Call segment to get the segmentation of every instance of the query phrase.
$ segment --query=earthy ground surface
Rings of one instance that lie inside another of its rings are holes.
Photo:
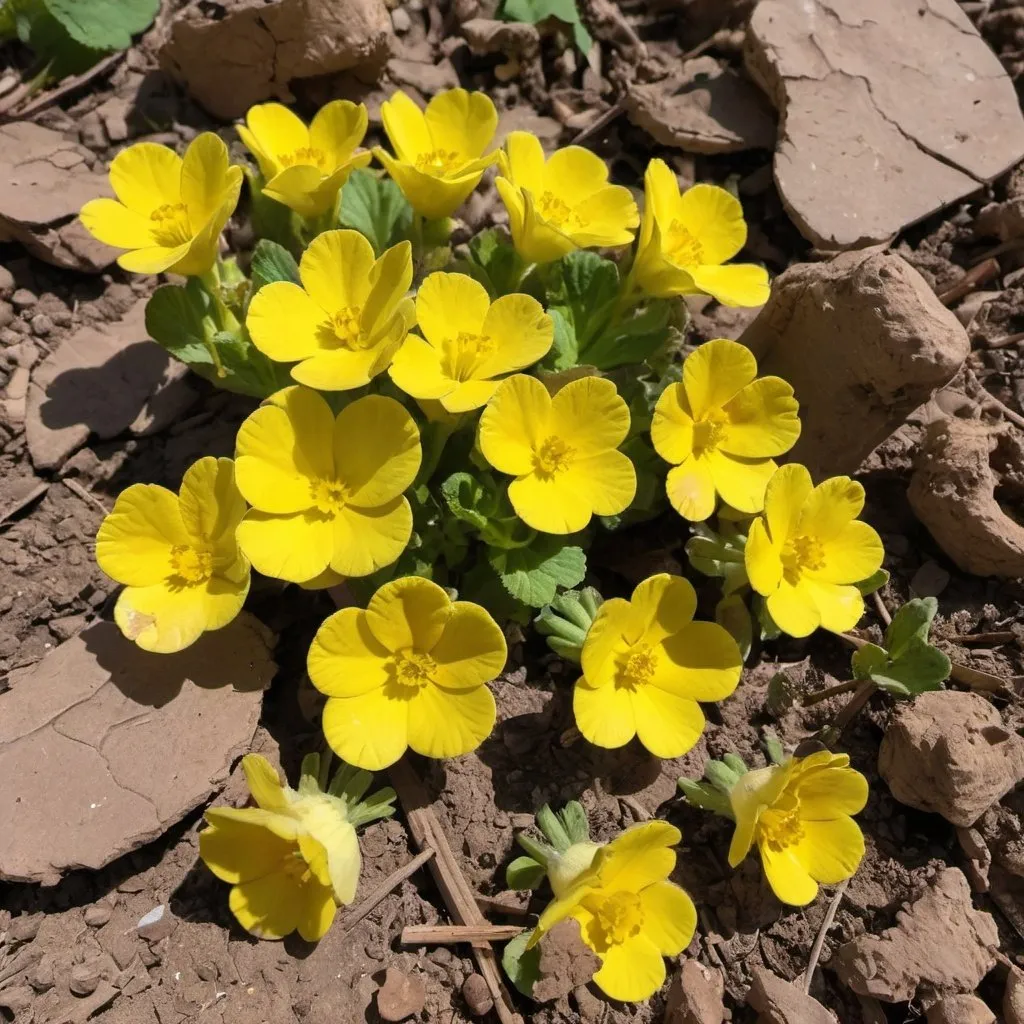
[[[0,694],[0,741],[6,704],[48,652],[110,613],[116,588],[93,564],[94,534],[120,489],[140,480],[176,487],[185,468],[201,454],[231,455],[234,432],[252,404],[176,374],[159,352],[141,344],[140,305],[153,284],[109,268],[99,275],[53,267],[14,242],[0,245],[0,381],[8,388],[0,409]],[[97,870],[72,871],[55,885],[0,883],[0,1019],[53,1024],[91,1019],[107,1024],[289,1024],[331,1024],[380,1019],[375,995],[389,967],[423,980],[426,998],[415,1019],[450,1024],[472,1017],[462,984],[477,970],[462,948],[403,948],[398,941],[403,926],[448,920],[442,899],[425,869],[412,876],[353,928],[342,913],[320,946],[258,942],[241,932],[227,910],[226,890],[197,860],[200,807],[153,841]],[[479,895],[521,907],[523,899],[501,891],[515,836],[541,803],[581,799],[600,840],[655,814],[680,826],[684,836],[677,876],[701,909],[700,927],[686,955],[721,973],[731,1020],[755,1020],[745,1000],[757,968],[799,981],[831,900],[829,890],[807,909],[782,908],[769,892],[753,857],[735,872],[726,865],[729,825],[682,804],[674,783],[679,774],[699,775],[706,757],[733,750],[760,765],[762,727],[772,725],[789,750],[833,719],[849,695],[802,709],[803,695],[849,678],[849,648],[832,635],[771,643],[751,660],[736,695],[710,711],[706,735],[684,760],[660,763],[636,745],[611,753],[572,739],[571,672],[532,636],[510,635],[510,669],[495,686],[500,725],[476,754],[438,765],[414,760],[469,883]],[[601,54],[591,67],[557,35],[502,45],[520,58],[487,52],[466,21],[490,15],[478,0],[410,1],[391,8],[394,54],[379,83],[367,87],[345,73],[293,83],[301,111],[339,94],[366,100],[377,137],[380,102],[396,84],[426,96],[456,83],[488,90],[503,113],[503,127],[535,130],[549,147],[567,143],[643,85],[660,81],[697,49],[738,80],[742,124],[667,129],[665,116],[611,117],[587,139],[623,184],[640,187],[647,158],[662,155],[683,179],[737,183],[750,223],[749,255],[777,274],[793,263],[820,259],[785,209],[771,173],[775,115],[746,77],[741,51],[751,4],[721,0],[665,0],[653,3],[589,0],[583,7]],[[988,743],[1014,742],[1024,722],[1024,593],[1019,580],[967,575],[941,549],[910,506],[907,490],[929,421],[945,411],[1002,429],[995,496],[1007,516],[1024,507],[1024,357],[1024,228],[1012,219],[1024,187],[1024,164],[901,233],[892,245],[968,325],[972,355],[936,403],[915,413],[859,467],[869,497],[865,517],[883,536],[892,580],[879,597],[891,610],[913,595],[939,597],[939,643],[965,670],[955,688],[974,691],[996,717]],[[877,770],[879,745],[894,713],[892,702],[876,698],[847,731],[841,745],[871,780],[872,796],[862,817],[869,853],[838,907],[810,993],[845,1022],[914,1021],[934,998],[974,990],[1008,1021],[1024,1019],[1001,1007],[1012,963],[1024,967],[1024,793],[1009,794],[968,829],[896,801]],[[239,148],[230,124],[204,111],[159,69],[158,50],[176,12],[167,9],[154,31],[109,74],[32,117],[82,148],[66,175],[100,172],[126,140],[150,139],[178,146],[208,128]],[[247,606],[277,637],[277,665],[252,745],[295,776],[301,756],[318,743],[317,704],[304,673],[304,651],[331,606],[329,597],[260,581]],[[655,569],[682,570],[686,532],[680,519],[667,518],[595,554],[592,564],[605,595],[624,590]],[[891,959],[911,976],[899,1001],[855,992],[835,950],[860,935],[879,935],[931,886],[952,902],[900,916]],[[540,1022],[721,1021],[666,1007],[665,992],[641,1006],[609,1004],[582,987],[544,1007],[518,1000],[519,1011]],[[998,1],[962,4],[1012,76],[1024,74],[1024,6]],[[403,817],[369,827],[362,838],[364,894],[417,853]],[[692,340],[739,335],[755,314],[695,302]],[[954,928],[971,896],[945,869],[965,871],[977,909],[992,915],[998,939]],[[470,199],[464,215],[467,231],[503,219],[492,186]],[[767,684],[781,670],[790,678],[794,707],[767,704]],[[236,766],[216,800],[242,803],[247,792]],[[44,246],[56,247],[44,199],[33,230]],[[957,296],[948,292],[997,248],[992,265]],[[160,905],[170,909],[158,928],[138,930],[139,919]],[[761,146],[732,154],[713,140],[725,135]],[[871,601],[861,631],[878,636],[880,609]],[[764,1020],[811,1021],[810,1010],[792,1009]],[[924,963],[952,958],[931,977],[914,958],[913,942]],[[486,910],[493,923],[526,922],[527,917]],[[982,962],[976,978],[956,975],[973,956]],[[109,349],[80,331],[90,325],[111,341]],[[237,224],[231,242],[244,248],[247,229]],[[54,778],[54,816],[59,816],[61,779]],[[69,338],[93,355],[69,356]],[[225,14],[221,4],[204,4],[211,19]],[[688,149],[667,147],[674,133]]]

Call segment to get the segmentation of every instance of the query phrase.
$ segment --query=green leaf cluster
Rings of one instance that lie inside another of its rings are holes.
[[[537,24],[553,18],[565,24],[571,29],[575,45],[585,55],[589,53],[593,44],[593,39],[583,23],[575,0],[503,0],[499,10],[499,16],[505,20]]]
[[[588,633],[603,599],[599,592],[593,587],[587,587],[580,590],[571,590],[555,597],[533,621],[538,633],[544,636],[550,649],[560,656],[577,664],[581,661],[582,649]]]
[[[413,211],[397,184],[388,177],[382,177],[367,169],[358,169],[350,175],[342,190],[339,224],[342,228],[354,229],[363,234],[372,245],[377,257],[397,242],[412,237]]]
[[[679,778],[676,783],[687,802],[697,807],[703,808],[730,820],[734,819],[730,798],[731,791],[741,776],[747,773],[748,767],[739,755],[729,752],[720,759],[709,759],[706,764],[703,779],[698,781],[686,778]]]

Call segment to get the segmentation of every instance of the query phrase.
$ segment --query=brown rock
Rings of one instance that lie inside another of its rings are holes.
[[[93,960],[87,963],[77,965],[72,968],[69,979],[69,989],[75,995],[81,997],[91,995],[96,989],[101,979],[101,965]]]
[[[480,974],[474,973],[467,976],[462,986],[462,995],[469,1011],[472,1016],[480,1017],[486,1015],[493,1007],[493,998],[485,980]]]
[[[975,995],[961,994],[944,998],[931,1006],[926,1013],[927,1024],[995,1024],[996,1018],[987,1005]]]
[[[99,928],[106,924],[112,916],[113,910],[109,903],[98,903],[86,908],[84,915],[84,920],[87,926],[95,928]]]
[[[377,1009],[382,1019],[389,1022],[398,1022],[418,1013],[423,1009],[426,999],[426,989],[423,981],[419,975],[407,975],[393,966],[386,969],[385,981],[377,993]]]
[[[578,920],[570,918],[560,922],[548,931],[539,944],[538,979],[533,988],[533,998],[539,1002],[553,1001],[569,994],[573,989],[587,984],[601,965],[596,955],[583,941]]]
[[[177,920],[165,904],[160,904],[145,914],[137,923],[136,932],[140,937],[151,943],[156,943],[169,936],[177,926]]]
[[[113,195],[105,174],[90,171],[85,159],[91,158],[90,152],[59,133],[31,122],[16,122],[0,127],[0,240],[17,240],[34,256],[60,267],[90,272],[98,272],[113,263],[119,251],[93,240],[78,220],[78,212],[89,199]]]
[[[222,4],[223,16],[214,20],[207,15],[204,0],[192,0],[177,13],[160,54],[162,63],[183,82],[195,99],[213,115],[227,120],[243,116],[251,105],[271,99],[291,100],[289,81],[350,70],[366,81],[376,80],[390,54],[392,39],[390,18],[384,0],[227,0]]]
[[[719,971],[709,969],[696,960],[684,960],[679,972],[673,976],[667,992],[663,1024],[723,1024],[725,1017],[725,1009],[723,1001],[724,981]]]
[[[653,83],[630,83],[625,99],[626,114],[632,122],[649,133],[658,143],[691,152],[711,154],[774,148],[776,132],[775,116],[759,91],[744,77],[710,57],[698,57],[684,63],[678,74]]]
[[[1004,512],[995,492],[1003,480],[993,467],[995,461],[1005,462],[1017,456],[1006,428],[992,428],[979,421],[946,417],[929,424],[908,492],[908,498],[915,513],[945,553],[964,571],[983,576],[1018,577],[1024,575],[1024,528]]]
[[[841,946],[830,963],[837,971],[841,980],[856,993],[889,1002],[906,1002],[916,998],[926,1002],[945,996],[974,990],[996,961],[989,948],[998,947],[998,931],[991,914],[975,910],[966,878],[957,868],[945,868],[934,877],[926,890],[909,906],[898,913],[895,925],[878,936],[865,934]]]
[[[1005,1024],[1024,1024],[1024,972],[1012,966],[1007,977],[1002,1007]]]
[[[775,177],[783,201],[800,231],[819,248],[857,247],[880,242],[1001,175],[1024,156],[1024,122],[1012,84],[1002,65],[954,0],[762,0],[750,18],[745,55],[748,69],[779,109],[782,120],[775,157]]]
[[[7,931],[7,941],[14,946],[31,942],[36,938],[44,916],[40,913],[31,915],[22,915],[13,919]]]
[[[1004,728],[999,712],[979,693],[941,690],[922,694],[913,700],[899,703],[882,741],[879,753],[879,772],[898,801],[918,809],[939,813],[954,825],[969,826],[1024,778],[1024,738]]]
[[[31,987],[24,985],[10,987],[0,991],[0,1008],[10,1011],[13,1018],[19,1018],[30,1006],[34,998],[34,993]],[[4,1015],[4,1019],[12,1019]]]
[[[779,375],[793,386],[801,407],[802,435],[786,459],[804,463],[816,478],[854,472],[864,458],[905,421],[906,417],[953,377],[969,354],[969,342],[963,326],[939,301],[923,277],[899,256],[877,250],[844,253],[825,263],[795,265],[775,279],[768,303],[740,339],[758,357],[760,373]]]
[[[53,883],[70,868],[98,868],[160,835],[223,785],[233,761],[249,747],[260,712],[263,691],[275,672],[268,630],[245,612],[227,628],[206,634],[181,654],[161,656],[146,654],[125,639],[112,623],[101,622],[56,648],[34,667],[12,674],[12,689],[0,696],[0,778],[8,779],[0,794],[0,880]]]
[[[837,1024],[834,1015],[815,999],[793,984],[762,968],[754,968],[752,985],[746,996],[747,1003],[760,1013],[759,1024]]]

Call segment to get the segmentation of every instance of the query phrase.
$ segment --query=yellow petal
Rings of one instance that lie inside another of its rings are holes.
[[[338,416],[333,432],[334,458],[338,480],[344,484],[348,492],[348,502],[360,508],[371,508],[386,504],[399,496],[411,485],[419,470],[422,457],[419,431],[413,419],[400,403],[390,397],[369,395],[347,405]]]
[[[395,562],[409,543],[413,524],[411,506],[405,497],[398,497],[387,503],[373,508],[347,507],[337,514],[333,522],[333,552],[330,563],[335,571],[345,576],[365,576]]]
[[[483,92],[471,92],[458,88],[440,93],[430,100],[423,115],[431,138],[432,147],[456,153],[471,159],[480,157],[492,141],[498,124],[498,116],[492,100]]]
[[[337,194],[337,187],[333,190],[323,188],[324,180],[322,173],[317,167],[304,164],[298,164],[286,167],[267,180],[262,190],[264,195],[288,207],[305,218],[319,217],[332,207]],[[340,188],[340,181],[335,184]]]
[[[328,617],[317,631],[307,656],[307,670],[314,687],[329,697],[354,697],[385,686],[391,678],[388,665],[391,652],[376,639],[367,622],[366,612],[355,608],[345,608]]]
[[[486,290],[479,282],[464,274],[438,272],[429,275],[419,288],[416,298],[416,313],[418,326],[426,339],[434,348],[440,350],[446,340],[457,337],[461,333],[477,336],[483,332],[484,322],[490,306],[490,300]]]
[[[180,175],[181,199],[187,207],[189,220],[195,230],[217,214],[229,189],[229,155],[225,143],[213,132],[202,132],[188,145],[182,163]]]
[[[309,130],[310,146],[325,153],[325,167],[332,170],[343,165],[362,142],[368,126],[368,113],[364,104],[355,104],[347,100],[334,100],[322,107],[313,118]]]
[[[319,307],[302,288],[292,282],[278,281],[264,285],[252,298],[246,318],[246,326],[256,347],[271,359],[281,362],[292,362],[305,359],[323,350],[325,341],[330,342],[333,334],[329,321],[329,314]]]
[[[81,221],[88,231],[96,238],[108,245],[129,249],[137,249],[151,247],[155,244],[152,230],[153,223],[148,216],[132,210],[115,200],[108,198],[97,198],[87,202],[80,212]]]
[[[332,523],[315,510],[288,514],[266,513],[252,508],[238,527],[237,536],[240,547],[257,571],[267,576],[298,583],[305,582],[320,574],[332,562]]]
[[[772,618],[782,631],[794,637],[802,637],[810,635],[821,623],[821,615],[805,580],[795,586],[783,578],[775,591],[768,595],[766,602],[768,610]]]
[[[664,960],[653,941],[642,931],[620,944],[611,945],[601,956],[601,966],[592,979],[602,991],[612,999],[628,1002],[640,1002],[646,1000],[662,987],[666,978],[666,969]]]
[[[294,839],[296,823],[291,822],[284,838],[267,827],[267,823],[276,818],[279,832],[281,823],[288,824],[286,820],[262,810],[246,809],[240,813],[234,808],[212,808],[205,813],[210,825],[199,833],[199,848],[200,856],[208,868],[221,880],[233,884],[266,876],[274,871],[295,849]],[[229,816],[226,811],[234,812]]]
[[[732,264],[724,266],[702,266],[688,269],[696,289],[712,296],[723,305],[733,307],[759,307],[767,302],[770,292],[768,273],[763,267],[750,264]]]
[[[557,150],[546,161],[544,186],[575,205],[583,198],[591,195],[606,185],[608,177],[608,167],[602,159],[586,147],[570,145]]]
[[[757,370],[756,361],[749,349],[739,343],[725,339],[714,339],[700,346],[683,362],[683,384],[694,419],[702,419],[708,412],[721,408],[755,378]]]
[[[744,551],[744,561],[746,573],[754,590],[763,595],[769,595],[779,586],[783,576],[783,567],[778,548],[772,544],[763,518],[759,517],[751,523],[747,541]]]
[[[331,927],[336,913],[337,907],[331,888],[319,882],[310,882],[302,887],[299,906],[299,915],[295,927],[304,941],[314,943],[320,941]]]
[[[593,866],[603,888],[610,891],[621,890],[640,894],[647,886],[667,879],[675,867],[676,855],[674,848],[683,838],[678,828],[661,819],[631,827],[598,851]]]
[[[437,683],[448,690],[463,691],[475,688],[496,678],[504,668],[507,658],[507,648],[503,632],[485,608],[470,602],[460,601],[455,603],[440,638],[433,647],[427,648],[438,667],[436,678]]]
[[[418,692],[409,704],[408,741],[411,749],[424,756],[441,758],[461,756],[477,748],[492,731],[496,718],[496,705],[492,694],[485,685],[470,690],[450,691],[440,686],[429,684]]]
[[[821,884],[836,884],[854,875],[863,859],[865,848],[863,835],[859,827],[850,817],[840,816],[828,821],[800,821],[803,835],[794,848],[795,856],[811,877]]]
[[[578,245],[560,227],[546,218],[537,206],[538,196],[529,190],[520,190],[523,213],[521,227],[511,215],[509,225],[516,250],[525,262],[541,264],[554,261],[576,249]],[[499,185],[499,194],[504,192]]]
[[[481,416],[479,427],[479,446],[484,457],[496,470],[513,475],[529,474],[533,469],[533,452],[549,433],[548,425],[551,408],[551,399],[544,385],[535,378],[520,374],[512,376],[501,383]]]
[[[720,701],[731,695],[738,684],[742,669],[742,658],[735,640],[723,627],[715,623],[695,621],[689,623],[662,641],[661,648],[664,653],[664,669],[659,658],[659,670],[652,681],[652,685],[698,701]]]
[[[515,189],[527,189],[536,194],[543,192],[546,178],[545,156],[539,139],[529,131],[512,131],[505,138],[504,151],[501,155],[501,173]]]
[[[334,418],[325,400],[308,388],[294,387],[281,392],[273,404],[265,404],[250,415],[240,427],[236,442],[236,479],[239,489],[250,504],[264,512],[288,513],[301,511],[312,506],[314,497],[311,485],[313,481],[333,478],[334,470],[331,448],[327,441],[334,431]]]
[[[395,356],[388,371],[393,382],[408,395],[420,399],[440,399],[456,389],[457,383],[443,373],[440,352],[417,335],[409,335]]]
[[[765,517],[772,543],[781,546],[796,532],[804,507],[814,490],[809,471],[801,464],[792,463],[779,468],[769,481],[765,494]]]
[[[740,203],[731,193],[720,187],[708,184],[697,184],[683,193],[676,206],[675,214],[681,223],[700,244],[703,256],[702,263],[709,265],[721,264],[736,255],[746,242],[747,232]]]
[[[129,209],[148,218],[153,211],[166,204],[175,204],[181,201],[181,179],[182,161],[173,150],[165,146],[153,143],[140,142],[123,149],[114,157],[109,170],[110,183],[118,199]]]
[[[518,241],[524,238],[526,209],[523,190],[515,185],[508,178],[499,176],[495,180],[495,186],[506,209],[509,220],[509,231],[518,249]]]
[[[697,912],[689,895],[678,885],[666,881],[653,883],[639,893],[644,916],[642,933],[652,941],[662,955],[672,957],[680,955],[693,938],[697,922]]]
[[[824,544],[838,536],[848,524],[860,514],[864,507],[865,493],[862,485],[846,476],[835,476],[824,481],[816,487],[805,503],[798,525],[799,533],[814,537]]]
[[[673,383],[668,386],[659,397],[655,407],[650,431],[652,443],[657,453],[668,462],[675,464],[682,463],[694,453],[694,421],[689,401],[682,383]]]
[[[418,576],[406,576],[389,582],[380,587],[370,600],[366,613],[367,626],[380,645],[392,652],[413,648],[423,653],[430,653],[439,641],[454,613],[453,604],[446,591],[434,582]]]
[[[376,340],[380,334],[389,328],[412,281],[413,269],[411,242],[403,240],[385,251],[375,262],[370,273],[370,287],[360,321],[360,327],[364,336]],[[409,311],[402,337],[413,321],[412,301],[408,300]]]
[[[576,726],[587,740],[597,746],[605,748],[619,748],[628,743],[636,734],[637,728],[630,691],[613,684],[592,688],[582,680],[576,683],[573,694],[573,707]]]
[[[762,512],[767,484],[778,467],[772,459],[749,459],[715,450],[708,453],[704,459],[711,473],[716,490],[726,504],[739,512],[750,514]]]
[[[794,397],[792,387],[780,378],[769,376],[754,381],[744,387],[722,407],[728,418],[718,445],[721,450],[734,455],[758,458],[782,455],[794,445],[800,434],[800,422],[798,416],[798,403]]]
[[[867,780],[861,773],[847,767],[830,767],[814,774],[805,781],[799,781],[797,790],[799,799],[801,819],[809,821],[826,821],[844,815],[858,814],[866,804],[869,793]]]
[[[115,502],[114,509],[103,521],[97,534],[96,558],[101,570],[117,582],[136,587],[143,587],[160,582],[172,574],[171,548],[175,546],[190,546],[190,539],[181,517],[177,496],[165,488],[149,484],[134,484],[122,491]]]
[[[286,796],[279,773],[265,758],[257,754],[247,754],[242,759],[242,766],[250,792],[259,807],[264,810],[275,812],[287,812],[290,808],[290,803]]]
[[[389,766],[401,758],[408,746],[409,700],[387,697],[384,690],[372,690],[358,696],[330,698],[325,706],[322,723],[325,738],[336,754],[347,763],[371,771],[377,771]]]
[[[680,192],[677,177],[663,160],[657,158],[649,161],[644,177],[645,195],[645,215],[650,212],[654,220],[667,228],[674,216],[680,200]]]
[[[153,275],[176,269],[181,260],[187,256],[190,248],[189,242],[172,248],[160,246],[147,247],[122,254],[117,260],[118,265],[123,269],[133,273]]]
[[[801,579],[798,586],[806,595],[816,609],[822,627],[837,633],[847,632],[855,627],[864,614],[864,604],[863,597],[855,586],[842,586],[806,578]]]
[[[403,91],[396,91],[390,98],[381,104],[381,119],[388,138],[399,159],[406,162],[414,162],[417,156],[432,151],[434,147],[423,113],[417,105]]]
[[[630,459],[621,452],[612,450],[580,460],[572,465],[561,478],[564,482],[561,493],[573,487],[586,497],[595,514],[607,516],[619,514],[629,507],[636,495],[636,471]]]
[[[642,685],[632,695],[637,734],[644,747],[657,757],[666,758],[680,757],[691,749],[698,742],[705,725],[704,715],[696,701],[661,689],[653,685]]]
[[[876,531],[866,523],[855,519],[844,526],[823,545],[824,565],[810,574],[814,579],[833,584],[854,584],[871,576],[881,567],[884,556],[883,544]]]
[[[122,632],[143,650],[164,654],[175,653],[193,644],[206,629],[219,628],[235,617],[243,604],[248,588],[248,580],[243,584],[231,584],[215,578],[204,585],[178,587],[162,583],[144,587],[127,587],[121,594],[115,607],[114,618]]]
[[[310,145],[309,131],[303,121],[289,108],[279,103],[264,103],[250,107],[246,116],[246,123],[249,131],[255,138],[259,147],[265,152],[277,158],[291,154]]]
[[[192,465],[185,473],[180,490],[179,507],[182,521],[194,544],[205,543],[213,549],[216,565],[229,565],[237,559],[235,531],[246,511],[246,505],[235,483],[233,461],[225,458],[204,457]]]
[[[221,204],[211,215],[207,221],[199,225],[193,224],[194,236],[189,243],[187,253],[170,269],[185,276],[206,274],[212,268],[217,258],[220,234],[237,205],[243,176],[241,168],[236,166],[228,168]]]
[[[749,771],[741,776],[730,792],[729,797],[736,824],[728,855],[728,861],[731,867],[736,867],[746,856],[756,836],[760,814],[775,802],[785,789],[792,772],[791,765],[781,767],[775,766]]]
[[[370,275],[375,261],[372,246],[360,232],[349,230],[330,230],[317,235],[302,255],[299,268],[302,286],[317,306],[331,314],[346,309],[361,310],[370,289]]]
[[[482,407],[490,400],[498,386],[499,381],[469,381],[462,383],[456,384],[453,390],[441,398],[441,404],[447,412],[455,414],[469,412]]]
[[[633,609],[643,623],[642,636],[633,636],[629,638],[633,643],[642,639],[647,644],[658,644],[665,638],[682,630],[692,621],[697,605],[696,593],[691,583],[683,577],[662,573],[649,577],[634,588],[630,601]]]
[[[670,470],[666,479],[666,494],[671,505],[679,514],[688,520],[698,522],[706,520],[714,512],[716,503],[716,491],[714,478],[707,460],[691,456],[686,461]]]
[[[478,371],[478,376],[488,378],[532,366],[548,352],[554,340],[554,326],[551,318],[535,298],[523,294],[512,294],[499,297],[487,311],[481,332],[491,339],[495,347],[483,360]]]
[[[594,510],[590,496],[578,488],[582,482],[576,475],[570,479],[568,473],[564,472],[556,476],[526,475],[511,482],[508,488],[508,497],[518,517],[531,528],[542,532],[560,535],[572,534],[584,529],[591,520]]]
[[[229,907],[241,926],[251,934],[262,939],[279,940],[295,930],[301,913],[299,884],[282,871],[234,886],[229,894]]]
[[[483,174],[484,167],[471,169],[457,177],[438,178],[419,170],[411,164],[399,162],[379,148],[374,148],[373,153],[386,169],[416,211],[431,220],[438,220],[450,216],[465,200],[478,184]]]
[[[342,348],[331,351],[322,351],[307,358],[291,369],[292,378],[308,388],[326,391],[346,391],[365,386],[374,376],[385,368],[386,362],[381,366],[383,352],[380,347],[353,351]]]
[[[766,877],[775,895],[781,902],[795,906],[804,906],[812,902],[817,895],[818,885],[810,876],[805,868],[796,857],[794,847],[790,846],[775,851],[767,842],[760,842],[759,848]]]
[[[629,646],[640,640],[648,625],[641,607],[621,598],[611,598],[601,605],[586,636],[582,649],[581,662],[587,686],[591,688],[603,687],[612,682],[617,674],[616,658],[625,652]]]
[[[637,207],[630,190],[623,186],[605,186],[581,201],[577,206],[576,214],[583,227],[571,231],[572,240],[581,247],[612,247],[631,244],[633,233],[639,222]]]
[[[549,430],[570,445],[576,458],[583,459],[617,448],[626,438],[630,425],[630,416],[627,404],[618,393],[614,384],[610,379],[594,376],[587,376],[569,382],[556,393],[552,400]]]
[[[311,811],[304,816],[304,822],[311,834],[323,845],[327,858],[327,878],[321,880],[329,883],[336,900],[345,906],[353,902],[358,885],[361,868],[361,858],[356,831],[351,823],[343,819],[334,805],[328,801],[318,800],[310,805]]]

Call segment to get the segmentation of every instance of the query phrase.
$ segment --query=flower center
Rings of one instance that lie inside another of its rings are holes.
[[[549,191],[545,191],[535,200],[535,208],[538,214],[557,228],[571,228],[579,225],[579,219],[573,209],[560,197]]]
[[[693,447],[695,455],[700,456],[714,451],[721,441],[725,425],[725,419],[716,411],[712,411],[706,415],[704,419],[695,422],[693,432]]]
[[[759,819],[758,824],[761,838],[773,851],[778,852],[796,843],[803,837],[804,832],[797,805],[789,810],[770,809],[763,812]]]
[[[299,850],[295,849],[283,859],[281,866],[282,873],[295,882],[301,885],[309,882],[312,877],[312,871]]]
[[[819,570],[824,566],[824,549],[820,541],[813,537],[805,535],[801,535],[792,538],[784,545],[781,556],[786,580],[793,585],[797,583],[804,572]]]
[[[576,451],[555,435],[551,435],[544,440],[539,447],[534,450],[533,459],[535,471],[542,476],[549,477],[568,468]]]
[[[184,203],[179,202],[174,204],[164,204],[150,213],[151,227],[154,238],[159,245],[168,248],[172,248],[187,243],[191,237],[187,209]]]
[[[606,952],[612,946],[623,943],[638,933],[643,925],[643,913],[641,901],[637,894],[626,891],[618,891],[608,895],[596,895],[584,900],[584,905],[593,916],[587,927],[589,943],[599,954]]]
[[[465,162],[458,152],[436,149],[432,151],[421,153],[416,157],[415,164],[416,169],[433,177],[445,177]]]
[[[171,551],[172,575],[185,585],[192,586],[204,583],[211,577],[213,568],[213,560],[211,552],[199,551],[187,545],[175,545]]]
[[[333,480],[315,479],[310,482],[311,497],[317,510],[327,516],[332,517],[343,510],[348,500],[347,488],[341,482]]]
[[[355,350],[361,347],[359,343],[360,337],[360,322],[361,310],[351,307],[343,307],[335,312],[330,319],[330,327],[337,341],[350,350]]]
[[[472,379],[480,364],[495,348],[495,343],[491,336],[460,331],[455,338],[448,339],[445,346],[447,358],[447,371],[451,378],[460,382]]]
[[[411,696],[433,682],[433,677],[437,670],[437,664],[429,655],[414,648],[407,648],[396,653],[394,658],[395,680],[403,692],[401,696]]]
[[[673,220],[664,236],[663,250],[667,258],[674,264],[681,267],[692,267],[701,265],[704,261],[703,247],[691,232],[677,220]]]
[[[657,667],[657,655],[648,645],[639,645],[631,651],[622,667],[620,681],[620,685],[633,689],[649,683]]]
[[[315,147],[301,147],[287,154],[283,154],[278,157],[279,162],[285,167],[296,165],[312,165],[323,171],[327,162],[325,151]]]

